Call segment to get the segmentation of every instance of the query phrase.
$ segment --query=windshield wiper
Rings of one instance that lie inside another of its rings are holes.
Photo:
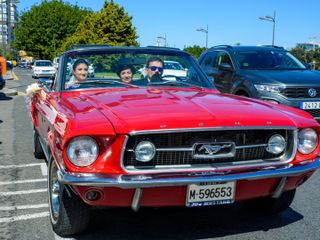
[[[103,84],[118,84],[128,86],[133,86],[133,85],[126,83],[120,82],[122,81],[112,80],[88,80],[81,82],[77,82],[82,85],[83,84],[98,84],[96,85]]]
[[[152,86],[156,85],[161,86],[185,86],[193,88],[202,88],[199,86],[188,83],[180,81],[170,80],[166,81],[162,81],[152,82],[148,83],[148,86]]]

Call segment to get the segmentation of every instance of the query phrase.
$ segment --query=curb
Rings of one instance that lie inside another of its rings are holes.
[[[7,96],[13,96],[18,95],[18,92],[17,91],[13,89],[4,88],[0,91],[3,93]]]

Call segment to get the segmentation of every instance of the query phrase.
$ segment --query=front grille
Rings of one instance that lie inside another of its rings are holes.
[[[283,161],[291,157],[293,137],[293,130],[279,129],[265,130],[255,129],[253,130],[230,130],[222,131],[223,130],[211,131],[171,133],[141,134],[142,135],[129,136],[123,156],[123,167],[131,169],[153,169],[158,167],[162,168],[166,167],[170,168],[181,165],[188,167],[201,166],[205,166],[242,164],[246,164],[251,162],[276,161]],[[220,143],[229,142],[233,142],[236,148],[235,155],[231,157],[211,158],[195,158],[193,154],[193,146],[197,143],[214,143],[212,142]],[[155,146],[157,150],[153,159],[147,163],[136,161],[134,149],[139,142],[147,140],[151,141]],[[276,155],[270,153],[266,151],[267,144],[270,137],[275,134],[279,134],[283,136],[287,143],[287,148],[284,153]]]
[[[312,88],[315,89],[317,91],[317,95],[314,97],[310,97],[309,93],[308,95],[308,89],[309,91],[310,87],[302,87],[300,88],[287,88],[281,91],[281,94],[286,97],[289,98],[311,98],[309,99],[315,98],[319,98],[320,96],[320,88]]]

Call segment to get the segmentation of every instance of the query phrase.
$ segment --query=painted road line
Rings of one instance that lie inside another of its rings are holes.
[[[40,182],[44,182],[48,180],[45,178],[41,178],[43,179],[36,179],[20,180],[12,181],[0,182],[0,185],[5,185],[18,184],[29,183]]]
[[[12,71],[12,75],[14,79],[15,80],[19,80],[18,76],[13,72],[15,71]]]
[[[22,92],[18,91],[18,95],[21,96],[26,96],[28,95],[24,92]]]
[[[21,210],[30,209],[47,208],[48,206],[48,204],[36,204],[34,205],[28,205],[12,206],[0,206],[0,211],[10,211]]]
[[[41,169],[42,174],[43,176],[47,176],[47,164],[45,163],[41,163],[40,167]]]
[[[18,221],[25,220],[33,219],[37,218],[41,218],[49,216],[49,212],[41,212],[39,213],[33,214],[29,214],[17,216],[2,218],[0,218],[0,223],[5,223]]]
[[[21,195],[25,194],[29,194],[38,193],[47,192],[47,189],[36,189],[34,190],[28,190],[20,191],[4,192],[0,192],[0,197],[3,196]]]
[[[55,240],[75,240],[75,238],[67,238],[61,237],[56,234],[53,236],[55,236]]]
[[[32,164],[28,164],[12,165],[0,165],[0,169],[4,169],[17,168],[21,168],[32,167],[39,166],[41,168],[41,172],[43,176],[46,176],[47,174],[47,167],[46,163],[30,163]]]
[[[33,164],[28,164],[12,165],[0,165],[0,169],[4,169],[15,168],[22,168],[29,167],[40,166],[40,168],[42,163],[31,163]]]

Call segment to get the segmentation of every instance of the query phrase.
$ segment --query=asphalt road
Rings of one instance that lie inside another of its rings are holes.
[[[308,182],[298,189],[295,200],[289,209],[277,216],[262,216],[246,211],[241,203],[227,206],[220,206],[188,209],[184,208],[168,208],[164,209],[142,208],[137,214],[126,208],[118,209],[94,209],[89,230],[82,235],[67,239],[89,240],[94,239],[190,239],[221,239],[225,240],[252,239],[293,239],[316,240],[320,239],[320,205],[319,201],[320,197],[320,175],[318,171]],[[8,97],[0,92],[0,240],[33,239],[64,239],[55,235],[52,231],[48,215],[46,184],[46,163],[33,158],[33,133],[27,105],[28,99],[24,95],[27,85],[33,83],[30,70],[16,68],[14,71],[19,80],[11,80],[7,82],[7,87],[17,89],[20,95]]]

